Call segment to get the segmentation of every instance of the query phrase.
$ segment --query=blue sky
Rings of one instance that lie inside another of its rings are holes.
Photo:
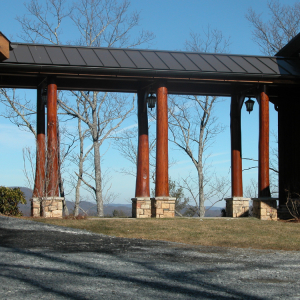
[[[141,17],[140,28],[151,31],[157,36],[149,48],[163,50],[184,50],[184,43],[189,37],[191,31],[200,33],[209,25],[222,31],[225,37],[231,37],[230,52],[236,54],[248,54],[257,55],[261,54],[259,48],[252,40],[251,32],[252,28],[244,16],[250,6],[257,12],[262,13],[266,21],[269,17],[267,9],[267,1],[262,0],[151,0],[131,0],[131,9],[140,11]],[[0,116],[0,133],[1,165],[0,184],[7,186],[25,185],[23,171],[22,148],[26,146],[34,146],[34,140],[31,134],[22,131]],[[219,174],[230,177],[230,134],[229,127],[230,99],[224,98],[223,102],[217,107],[215,113],[219,118],[219,122],[223,123],[227,128],[216,140],[213,147],[209,151],[212,155],[210,159],[212,165]],[[111,146],[109,153],[104,158],[104,168],[109,169],[112,180],[114,191],[120,195],[115,202],[126,203],[134,196],[135,186],[135,178],[116,172],[120,166],[131,167]],[[23,4],[24,0],[0,1],[1,14],[0,23],[0,30],[12,41],[21,41],[17,36],[21,29],[19,23],[14,19],[17,15],[22,16],[25,12]],[[242,113],[243,157],[257,158],[258,146],[258,105],[255,104],[254,111],[249,115],[243,107]],[[173,179],[178,179],[180,175],[186,175],[194,169],[187,157],[174,150],[170,144],[170,154],[178,163],[171,167],[170,174]],[[277,114],[272,105],[270,105],[270,129],[276,129],[277,123]],[[253,170],[244,173],[244,185],[245,187],[251,178],[257,178],[257,171]],[[123,126],[130,126],[136,123],[135,117],[126,122]],[[285,0],[279,2],[291,5],[297,1]],[[34,92],[27,91],[27,97],[34,97]],[[68,32],[63,33],[67,36],[72,36],[72,29]],[[253,165],[248,162],[244,162],[244,168]],[[0,106],[1,112],[4,107]]]

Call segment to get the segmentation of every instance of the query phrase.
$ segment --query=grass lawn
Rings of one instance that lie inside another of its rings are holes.
[[[103,219],[99,218],[83,219],[78,220],[74,219],[42,219],[34,219],[34,220],[50,224],[82,229],[98,233],[119,237],[169,241],[195,245],[263,249],[292,250],[300,250],[300,223],[281,222],[269,221],[263,221],[253,218],[230,219],[226,218],[212,219],[185,218],[165,219],[142,219],[120,218]]]

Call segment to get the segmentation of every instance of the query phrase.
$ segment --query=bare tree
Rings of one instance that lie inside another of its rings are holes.
[[[113,0],[80,0],[76,1],[67,8],[67,0],[46,0],[42,4],[36,0],[32,0],[25,6],[29,14],[22,17],[17,17],[17,20],[22,24],[23,33],[20,37],[25,41],[38,42],[49,42],[53,44],[61,44],[61,40],[65,40],[63,33],[63,28],[70,29],[64,26],[69,24],[65,20],[72,21],[74,25],[77,29],[76,33],[77,37],[67,43],[87,46],[124,47],[134,47],[145,43],[149,43],[154,37],[152,33],[145,31],[141,31],[134,39],[130,36],[132,29],[138,26],[140,17],[138,12],[129,13],[130,2],[126,0],[121,1]],[[124,97],[117,97],[111,94],[95,92],[88,93],[82,92],[72,92],[77,98],[76,102],[78,106],[73,106],[64,101],[58,100],[60,107],[64,112],[77,118],[87,126],[82,130],[86,132],[79,138],[80,148],[80,152],[78,157],[79,171],[77,175],[76,194],[76,204],[80,200],[79,189],[82,181],[89,184],[87,186],[91,187],[96,196],[98,215],[103,217],[103,207],[100,147],[107,138],[113,138],[113,133],[130,113],[134,109],[132,105],[127,106],[128,102]],[[87,133],[92,141],[94,156],[94,187],[83,178],[83,172],[82,165],[86,157],[82,152],[83,140]],[[82,123],[78,123],[80,127]]]
[[[198,198],[197,208],[199,217],[204,217],[205,211],[204,203],[206,199],[204,190],[205,186],[205,170],[206,162],[204,157],[204,153],[212,143],[216,135],[223,131],[224,127],[217,122],[217,118],[213,114],[213,108],[219,100],[217,97],[203,96],[196,96],[170,98],[169,113],[170,114],[169,123],[171,134],[170,140],[190,158],[194,165],[197,173],[197,192],[192,192],[190,185],[188,188],[193,199]],[[187,50],[200,52],[207,51],[215,52],[226,51],[229,45],[229,40],[224,37],[220,31],[212,29],[208,26],[207,30],[201,35],[192,33],[189,41],[186,42]]]
[[[253,41],[258,44],[262,52],[267,55],[274,55],[281,49],[294,37],[299,33],[300,29],[300,3],[296,2],[291,6],[285,4],[281,4],[278,0],[272,0],[268,2],[268,12],[270,16],[269,20],[265,22],[263,18],[263,14],[255,12],[252,8],[249,8],[246,17],[253,27],[254,28],[252,32],[253,37]]]

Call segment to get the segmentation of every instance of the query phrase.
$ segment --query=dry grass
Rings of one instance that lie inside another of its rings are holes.
[[[91,218],[78,220],[74,219],[40,219],[36,220],[46,223],[75,228],[85,229],[93,232],[120,237],[145,239],[154,240],[162,240],[197,245],[246,248],[263,249],[292,250],[300,250],[300,223],[294,223],[267,221],[262,221],[252,218],[230,219],[225,218],[215,219],[182,218],[168,219],[119,219],[115,218],[109,219],[101,219]]]

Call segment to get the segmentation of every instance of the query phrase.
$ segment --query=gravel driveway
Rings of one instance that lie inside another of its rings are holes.
[[[0,277],[0,299],[191,299],[300,299],[300,252],[291,252],[267,250],[235,249],[212,247],[195,247],[183,244],[112,237],[80,230],[65,228],[24,220],[0,216]]]

